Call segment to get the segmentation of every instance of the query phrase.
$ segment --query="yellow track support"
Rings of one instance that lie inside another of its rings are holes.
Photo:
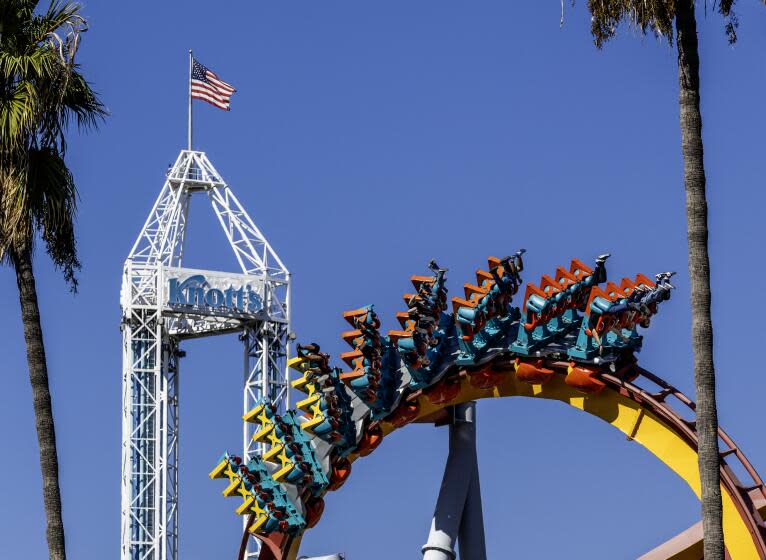
[[[263,454],[262,458],[264,461],[268,461],[275,462],[271,460],[279,454],[284,451],[284,445],[281,443],[277,443],[272,445],[268,452]]]
[[[313,434],[313,428],[325,421],[326,418],[320,406],[321,395],[318,390],[314,382],[309,380],[307,368],[309,362],[307,358],[300,357],[289,360],[288,365],[292,368],[302,373],[302,377],[292,382],[291,385],[296,389],[305,393],[309,396],[296,404],[296,408],[305,412],[311,417],[302,423],[300,427],[309,434]]]
[[[255,497],[251,492],[247,490],[241,478],[228,461],[224,459],[209,473],[209,477],[213,479],[228,478],[230,482],[223,492],[224,497],[232,497],[241,496],[244,502],[235,510],[238,515],[244,515],[255,514],[255,519],[250,528],[250,532],[254,534],[268,521],[268,513],[259,506]]]
[[[295,466],[287,456],[284,443],[277,435],[275,425],[264,404],[260,404],[242,416],[245,422],[259,424],[263,427],[253,435],[253,441],[267,443],[270,447],[262,456],[262,460],[282,465],[272,476],[276,481],[281,481]],[[265,520],[251,526],[251,532],[256,532]],[[290,361],[299,363],[306,360],[299,358]],[[230,484],[227,490],[231,492],[235,491]],[[253,503],[253,507],[257,507],[257,503]],[[223,468],[220,464],[216,469]],[[318,409],[318,396],[316,406]],[[210,477],[217,471],[215,469]],[[224,495],[232,495],[226,493],[225,489]]]
[[[518,380],[515,374],[509,373],[500,385],[487,389],[474,388],[467,377],[461,378],[459,395],[447,404],[433,405],[425,394],[418,398],[419,412],[415,421],[430,417],[444,408],[473,400],[503,397],[523,397],[556,400],[599,418],[624,433],[629,439],[642,445],[685,481],[699,499],[701,491],[698,468],[698,458],[696,450],[675,431],[671,423],[626,396],[620,394],[609,385],[598,394],[586,395],[565,384],[563,375],[554,375],[552,379],[544,384],[532,385]],[[731,560],[760,560],[747,524],[736,508],[734,496],[722,485],[723,521],[726,546]],[[297,536],[287,556],[288,560],[295,560],[301,537]],[[388,435],[396,429],[392,424],[382,421],[383,435]],[[288,365],[299,371],[303,371],[299,359],[292,359]],[[352,462],[359,458],[356,453],[348,457]],[[299,384],[302,380],[297,380],[293,385]]]
[[[563,376],[559,374],[543,385],[532,385],[519,381],[514,374],[509,374],[499,386],[487,389],[479,389],[471,386],[468,378],[461,378],[459,396],[447,404],[434,406],[424,394],[418,399],[419,413],[417,420],[428,417],[445,407],[483,398],[512,397],[516,396],[556,400],[600,418],[646,448],[686,482],[699,499],[701,493],[696,451],[680,436],[673,429],[669,423],[629,398],[620,394],[608,387],[597,395],[584,395],[565,384]],[[738,512],[732,495],[722,486],[724,532],[727,549],[732,560],[759,560],[759,556],[745,522]],[[394,425],[384,421],[382,426],[385,436],[395,430]],[[353,461],[360,457],[354,453],[348,458]]]
[[[228,478],[228,474],[227,470],[231,470],[229,462],[226,460],[222,460],[209,474],[210,479]]]
[[[319,406],[317,403],[316,409],[313,413],[313,418],[301,423],[301,429],[309,433],[313,433],[313,428],[321,423],[325,420],[324,414],[319,410]]]

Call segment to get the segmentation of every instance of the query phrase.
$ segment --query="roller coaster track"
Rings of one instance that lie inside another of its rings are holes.
[[[311,444],[317,457],[322,457],[327,481],[310,493],[306,475],[297,486],[299,493],[283,480],[277,465],[268,468],[274,479],[280,480],[306,521],[295,530],[288,530],[284,521],[278,530],[253,530],[254,526],[268,517],[260,508],[249,509],[248,497],[272,478],[263,476],[249,491],[231,456],[226,456],[210,477],[229,478],[230,484],[224,495],[240,495],[246,500],[237,513],[249,515],[248,530],[244,532],[239,558],[243,558],[246,543],[251,534],[262,541],[261,560],[295,560],[304,530],[318,523],[324,504],[322,497],[326,492],[340,488],[350,474],[352,463],[368,455],[394,431],[412,423],[449,424],[451,407],[462,403],[487,398],[516,396],[557,400],[601,419],[626,434],[627,438],[642,445],[685,481],[696,495],[700,496],[694,402],[673,386],[635,363],[624,347],[619,348],[619,359],[595,369],[600,360],[575,362],[557,347],[551,352],[535,352],[521,358],[519,352],[500,348],[493,348],[462,365],[453,360],[421,387],[403,386],[398,399],[376,419],[369,413],[356,421],[356,436],[346,444],[344,456],[330,452],[334,450],[312,433]],[[766,487],[753,466],[727,433],[719,429],[724,529],[728,557],[734,560],[766,559],[766,527],[762,518],[766,510]],[[700,528],[694,526],[683,535],[641,557],[646,560],[702,559]],[[310,433],[307,423],[316,425],[322,417],[318,407],[303,419],[302,429]],[[310,356],[291,359],[291,365],[308,376]],[[272,435],[272,447],[281,440]],[[348,408],[361,408],[355,400]],[[284,434],[281,441],[295,442]],[[344,441],[336,436],[333,441]]]

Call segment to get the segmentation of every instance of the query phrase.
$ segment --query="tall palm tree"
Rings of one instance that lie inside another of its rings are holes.
[[[0,6],[0,259],[14,268],[17,280],[38,439],[50,560],[64,560],[66,556],[58,475],[56,443],[48,376],[32,259],[36,238],[40,238],[54,264],[61,270],[72,291],[77,289],[76,272],[80,265],[77,256],[74,224],[77,198],[74,179],[65,162],[65,134],[71,121],[79,128],[93,127],[105,114],[104,108],[74,63],[80,35],[86,28],[77,4],[55,0],[44,10],[38,10],[38,0],[4,0]]]
[[[645,33],[649,31],[676,44],[678,55],[679,100],[682,156],[684,164],[688,249],[688,266],[691,285],[692,341],[694,361],[694,374],[697,403],[696,424],[698,439],[705,560],[724,560],[724,545],[720,483],[720,465],[713,351],[713,333],[710,309],[711,302],[707,220],[706,181],[703,157],[702,124],[700,103],[699,54],[694,0],[588,0],[588,6],[592,16],[592,32],[598,49],[614,35],[620,22],[626,20]],[[734,0],[719,0],[716,8],[726,19],[725,31],[731,44],[736,41],[737,18],[733,10]]]

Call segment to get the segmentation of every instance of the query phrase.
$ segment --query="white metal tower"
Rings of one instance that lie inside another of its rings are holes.
[[[169,171],[163,187],[125,263],[121,293],[123,345],[122,400],[121,560],[178,560],[178,506],[179,360],[184,354],[179,345],[183,339],[237,333],[244,344],[244,413],[251,409],[257,399],[268,398],[282,408],[289,407],[288,376],[286,363],[290,342],[290,274],[203,151],[183,150]],[[238,263],[240,274],[182,268],[190,198],[199,192],[209,200]],[[257,449],[252,440],[252,425],[246,422],[243,437],[244,454],[246,458]],[[257,554],[255,542],[249,556]]]

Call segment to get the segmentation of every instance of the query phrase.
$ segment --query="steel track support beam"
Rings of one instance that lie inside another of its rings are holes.
[[[452,422],[449,428],[449,453],[427,543],[422,548],[424,560],[456,560],[455,544],[458,542],[461,560],[486,560],[486,555],[476,445],[476,403],[472,401],[452,407]]]
[[[474,467],[462,515],[458,533],[459,557],[463,560],[486,560],[486,551],[483,516],[480,485],[478,465],[474,448]]]

